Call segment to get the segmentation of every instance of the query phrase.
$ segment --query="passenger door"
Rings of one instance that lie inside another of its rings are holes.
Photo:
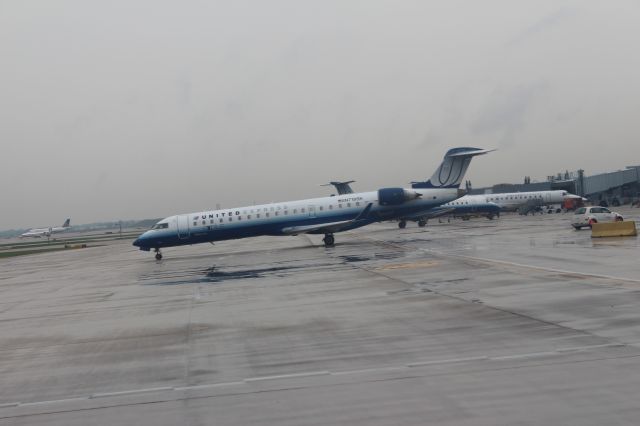
[[[177,228],[178,238],[181,239],[185,239],[189,238],[189,216],[187,215],[179,215],[177,218]]]
[[[308,214],[310,218],[314,218],[316,217],[316,213],[315,206],[313,205],[308,205]]]
[[[607,221],[608,219],[607,215],[603,212],[604,209],[600,207],[592,207],[590,211],[590,216],[592,216],[595,220],[599,222],[603,221]]]
[[[611,212],[611,211],[606,208],[601,208],[601,212],[600,217],[601,215],[601,221],[613,221],[614,219],[613,215]]]

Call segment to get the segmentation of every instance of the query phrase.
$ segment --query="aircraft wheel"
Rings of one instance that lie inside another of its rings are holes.
[[[325,236],[323,239],[323,241],[325,245],[325,247],[330,247],[334,245],[335,241],[333,234],[325,234]]]
[[[155,253],[155,259],[159,261],[160,260],[162,259],[162,254],[159,248],[156,248],[155,251],[156,255]]]
[[[421,227],[425,227],[427,223],[425,220],[422,219],[418,221],[418,226]]]
[[[406,226],[406,221],[402,220],[398,223],[398,227],[401,229],[404,229]]]

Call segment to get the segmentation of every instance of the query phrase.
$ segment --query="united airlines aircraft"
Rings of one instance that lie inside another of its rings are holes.
[[[468,195],[464,198],[471,203],[487,203],[489,202],[497,204],[503,210],[516,210],[521,207],[526,206],[539,206],[562,203],[567,199],[574,199],[579,200],[583,198],[563,190],[551,190],[547,191],[520,192],[510,193],[504,193],[473,195]]]
[[[70,229],[70,218],[67,218],[61,227],[36,228],[31,229],[28,231],[20,235],[20,238],[32,237],[33,238],[40,238],[44,236],[48,237],[56,233],[64,232]]]
[[[336,196],[284,202],[174,215],[161,220],[155,226],[138,237],[132,244],[145,251],[155,250],[157,260],[162,259],[161,248],[266,235],[324,234],[324,244],[331,247],[334,243],[334,233],[355,229],[372,223],[417,214],[461,197],[463,193],[459,187],[472,158],[491,151],[475,148],[460,147],[449,150],[438,168],[428,182],[414,182],[411,188],[383,188],[376,191],[343,194]]]
[[[473,196],[465,195],[465,196],[433,208],[426,212],[422,212],[416,215],[401,217],[398,223],[399,228],[405,228],[407,220],[416,221],[420,227],[426,226],[428,219],[449,215],[455,217],[459,217],[465,220],[475,216],[483,216],[491,220],[495,217],[499,217],[501,208],[496,203],[488,202],[483,199],[473,198]]]

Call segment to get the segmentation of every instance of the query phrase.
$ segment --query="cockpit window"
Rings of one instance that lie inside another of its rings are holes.
[[[159,229],[164,229],[168,228],[168,223],[157,223],[152,229],[156,230]]]

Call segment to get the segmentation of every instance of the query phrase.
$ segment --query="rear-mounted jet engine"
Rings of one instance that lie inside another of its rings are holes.
[[[402,188],[384,188],[378,190],[378,198],[379,204],[384,206],[395,205],[399,205],[412,200],[419,198],[422,194]]]

